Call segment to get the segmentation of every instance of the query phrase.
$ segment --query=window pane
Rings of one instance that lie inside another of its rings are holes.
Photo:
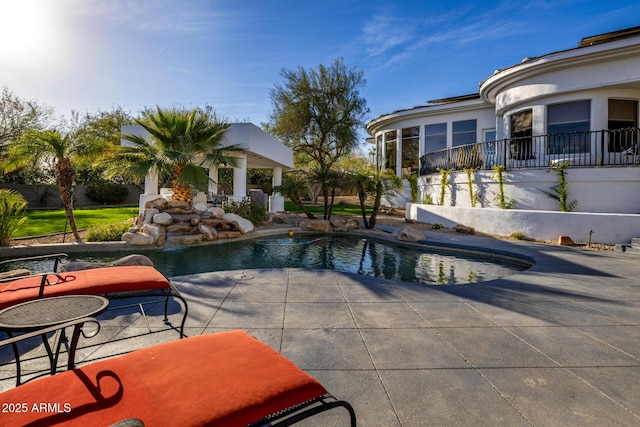
[[[476,133],[476,119],[472,120],[456,122],[453,122],[453,146],[456,146],[468,144],[472,144],[477,142]]]
[[[418,171],[419,163],[419,127],[402,128],[402,176],[413,173]]]
[[[476,120],[474,119],[475,120],[470,120],[457,122],[453,122],[453,130],[454,134],[459,132],[463,132],[474,131],[475,133],[476,127]]]
[[[428,153],[444,149],[446,148],[447,126],[446,122],[441,124],[425,125],[425,153]]]
[[[638,101],[634,100],[625,100],[609,99],[608,103],[609,111],[608,129],[614,131],[609,133],[608,144],[608,152],[623,152],[634,148],[637,144],[638,136],[638,132],[631,129],[637,127],[638,107]]]
[[[532,119],[533,117],[531,109],[511,115],[511,137],[532,136]]]
[[[396,170],[396,159],[397,155],[396,144],[396,140],[388,142],[387,140],[386,147],[385,169],[390,169],[395,172]]]
[[[590,126],[590,101],[579,101],[570,103],[547,105],[547,120],[548,122],[547,131],[549,138],[547,149],[547,154],[564,154],[585,153],[590,152],[590,140],[589,136]]]
[[[469,144],[473,144],[477,141],[475,132],[466,132],[464,133],[458,133],[453,135],[454,139],[453,140],[453,146],[456,146]]]
[[[547,120],[549,125],[564,123],[590,121],[590,101],[580,101],[576,102],[572,102],[562,104],[548,105],[547,110]]]
[[[389,131],[385,133],[385,139],[387,142],[392,140],[396,140],[397,138],[397,131],[395,130],[391,131]]]
[[[511,129],[511,138],[509,146],[509,155],[511,159],[518,160],[531,160],[536,158],[533,151],[532,140],[532,124],[533,114],[531,108],[512,115],[510,119]]]
[[[411,128],[406,128],[402,129],[402,138],[404,139],[406,138],[419,137],[419,127],[409,127]]]
[[[375,164],[377,169],[381,169],[383,161],[382,155],[383,153],[382,136],[380,133],[377,137],[376,142],[376,162]]]
[[[418,171],[419,163],[419,157],[418,138],[410,138],[412,139],[403,140],[402,145],[402,175],[409,174],[413,173]]]
[[[496,130],[486,130],[484,133],[484,142],[493,141],[497,140],[496,139]]]

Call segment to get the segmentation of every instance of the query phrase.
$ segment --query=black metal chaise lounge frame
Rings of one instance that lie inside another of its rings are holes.
[[[9,278],[0,280],[0,308],[35,299],[51,296],[82,294],[102,295],[110,299],[117,299],[147,297],[160,297],[164,299],[164,321],[168,323],[169,298],[174,298],[180,301],[184,309],[184,314],[179,328],[180,338],[184,337],[184,328],[188,312],[187,301],[174,286],[171,281],[154,268],[149,266],[127,266],[109,267],[63,272],[58,271],[62,263],[69,260],[69,256],[63,252],[57,254],[29,257],[0,261],[0,265],[47,259],[53,259],[53,271]]]

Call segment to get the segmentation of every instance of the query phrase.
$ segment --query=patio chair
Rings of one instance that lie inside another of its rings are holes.
[[[69,258],[65,253],[42,256],[16,259],[2,262],[3,263],[49,258],[54,258],[54,271],[0,280],[0,309],[23,302],[35,299],[54,296],[71,295],[101,295],[111,299],[150,297],[162,297],[164,301],[164,321],[168,323],[168,306],[169,298],[175,298],[183,304],[184,312],[180,327],[180,337],[184,337],[184,327],[188,312],[188,308],[186,300],[167,278],[152,266],[128,266],[106,267],[65,272],[58,272],[58,267],[64,258]]]
[[[270,347],[242,331],[231,331],[193,337],[152,346],[117,357],[88,364],[80,368],[32,381],[0,394],[2,402],[18,402],[29,410],[21,413],[14,412],[1,414],[5,425],[52,425],[62,424],[66,426],[129,425],[142,426],[286,426],[333,408],[342,407],[348,411],[351,426],[356,426],[356,414],[349,403],[336,399],[317,381]],[[39,410],[42,401],[52,406],[49,410]]]

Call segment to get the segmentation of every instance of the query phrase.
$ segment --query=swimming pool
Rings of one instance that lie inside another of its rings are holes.
[[[376,239],[353,236],[337,236],[297,235],[292,238],[274,237],[235,241],[227,243],[138,252],[151,258],[157,269],[169,277],[215,271],[273,268],[296,268],[327,269],[407,282],[416,282],[433,285],[460,285],[506,277],[527,268],[521,264],[502,261],[498,259],[453,254],[438,250],[417,249],[412,246],[391,243]],[[118,253],[69,255],[73,261],[111,261],[128,254]],[[47,269],[39,264],[25,267],[40,271]]]

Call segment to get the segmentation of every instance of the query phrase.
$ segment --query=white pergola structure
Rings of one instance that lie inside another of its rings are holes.
[[[234,123],[226,130],[222,146],[238,145],[244,149],[244,153],[229,153],[237,158],[233,176],[233,194],[226,197],[240,201],[247,195],[247,169],[256,168],[273,168],[273,186],[279,186],[282,182],[282,173],[285,168],[291,168],[293,164],[293,151],[276,138],[268,134],[258,127],[251,123]],[[144,193],[140,197],[140,211],[142,212],[146,203],[162,196],[159,192],[157,174],[151,172],[145,179]],[[223,165],[208,165],[209,176],[212,180],[209,185],[209,194],[218,194],[218,169]],[[273,193],[269,198],[269,212],[275,212],[284,210],[284,198],[278,193]],[[135,125],[131,126],[122,126],[121,134],[133,134],[145,137],[149,135],[142,126]],[[121,140],[121,145],[132,145],[129,141]]]

